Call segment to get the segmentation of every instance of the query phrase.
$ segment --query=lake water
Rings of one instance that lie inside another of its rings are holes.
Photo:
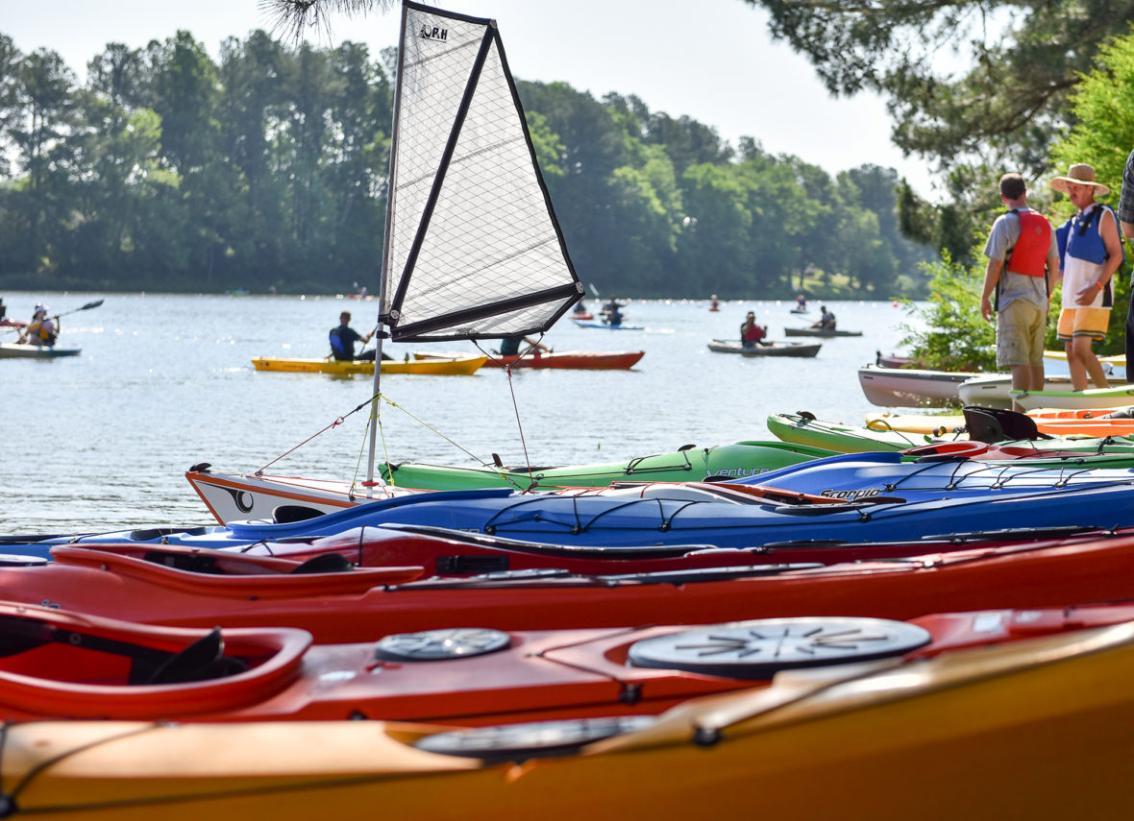
[[[210,517],[181,474],[191,465],[204,461],[225,472],[255,470],[358,405],[370,395],[370,378],[336,379],[320,375],[256,373],[248,361],[255,356],[316,357],[327,352],[326,335],[344,308],[354,313],[353,326],[364,334],[372,325],[377,303],[322,297],[189,296],[85,294],[51,295],[52,312],[68,311],[101,295],[104,306],[63,319],[61,345],[82,348],[82,356],[50,362],[0,360],[0,385],[6,408],[0,420],[0,532],[60,532],[162,523],[204,523]],[[859,387],[856,368],[897,347],[909,315],[889,302],[830,302],[842,328],[864,330],[864,337],[827,339],[817,359],[750,359],[708,352],[706,342],[713,337],[734,338],[746,311],[753,308],[773,338],[782,338],[784,326],[805,324],[818,314],[818,302],[804,319],[791,315],[789,302],[726,302],[713,314],[704,302],[644,301],[626,308],[627,323],[646,326],[644,331],[584,330],[563,319],[544,340],[557,350],[645,350],[645,358],[631,372],[517,371],[511,380],[532,465],[608,461],[698,445],[767,438],[766,415],[807,409],[824,419],[860,422],[870,407]],[[386,376],[382,391],[410,414],[384,406],[381,425],[390,460],[475,465],[463,448],[486,462],[497,452],[507,465],[525,462],[507,375],[503,370],[483,369],[473,377]],[[272,472],[346,479],[365,469],[365,412],[359,412],[273,467]],[[41,295],[8,293],[9,318],[27,319]],[[475,352],[471,343],[412,346],[422,350]],[[400,358],[411,346],[392,345],[391,354]]]

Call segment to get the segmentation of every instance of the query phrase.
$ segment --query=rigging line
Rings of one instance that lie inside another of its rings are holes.
[[[348,412],[338,417],[329,424],[256,470],[253,475],[260,476],[265,470],[293,453],[327,431],[343,424],[348,417],[368,406],[376,400],[379,395],[375,394]]]
[[[394,472],[389,453],[388,441],[385,435],[381,419],[380,406],[379,411],[375,416],[375,420],[378,426],[378,430],[382,445],[383,456],[386,466],[387,481],[390,487],[395,486]]]
[[[355,489],[358,484],[358,480],[363,454],[367,446],[370,427],[376,417],[376,413],[368,417],[364,428],[355,468],[353,473],[351,484],[348,490],[348,498],[353,502],[355,499]],[[374,408],[380,407],[380,402]]]
[[[408,416],[415,422],[439,437],[479,463],[483,467],[488,468],[489,466],[487,462],[454,440],[443,433],[438,429],[416,416],[383,393],[376,397],[404,413]]]

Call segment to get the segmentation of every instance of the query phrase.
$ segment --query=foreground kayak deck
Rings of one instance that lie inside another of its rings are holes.
[[[256,357],[251,360],[253,367],[258,371],[302,373],[316,373],[337,375],[374,374],[374,363],[367,361],[338,361],[329,359]],[[464,357],[416,359],[404,361],[398,360],[384,360],[381,364],[381,373],[387,374],[458,375],[472,375],[487,362],[487,356],[469,356]]]
[[[178,725],[131,722],[38,722],[8,727],[1,776],[18,786],[19,810],[37,818],[194,819],[369,818],[379,806],[384,814],[425,820],[470,817],[561,819],[651,817],[800,817],[861,817],[896,819],[1123,817],[1134,811],[1130,727],[1134,717],[1134,627],[1118,625],[945,654],[910,666],[883,661],[793,673],[759,689],[687,702],[654,720],[606,719],[583,724],[523,725],[440,739],[447,727],[362,721]]]
[[[49,359],[76,356],[82,352],[80,348],[59,348],[13,343],[0,343],[0,358],[16,358]]]
[[[714,352],[736,354],[746,357],[789,357],[812,358],[817,355],[821,347],[821,343],[808,344],[804,343],[772,342],[754,347],[746,348],[739,343],[720,339],[715,339],[708,343],[709,350]]]

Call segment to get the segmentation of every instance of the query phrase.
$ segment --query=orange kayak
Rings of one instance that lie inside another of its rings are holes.
[[[375,719],[477,724],[619,715],[654,715],[690,698],[769,686],[779,672],[890,659],[907,663],[958,650],[1116,624],[1134,619],[1134,604],[1024,611],[999,610],[932,615],[907,621],[845,616],[774,618],[719,625],[510,632],[483,628],[452,628],[387,636],[378,642],[311,647],[311,636],[301,630],[280,628],[195,630],[149,627],[40,607],[0,604],[5,653],[0,658],[0,720],[7,722],[50,719],[245,721]]]
[[[534,353],[528,356],[492,356],[486,362],[484,367],[542,368],[559,369],[616,370],[631,368],[644,357],[644,351],[619,352],[598,352],[573,351],[569,352]]]
[[[1134,418],[1123,414],[1123,411],[1113,408],[1100,409],[1044,409],[1031,411],[1027,414],[1035,420],[1038,428],[1041,432],[1057,436],[1070,436],[1077,435],[1093,437],[1120,436],[1134,436]]]

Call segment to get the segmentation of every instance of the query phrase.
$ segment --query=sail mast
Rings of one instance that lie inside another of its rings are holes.
[[[377,419],[379,408],[379,395],[381,383],[381,367],[383,343],[383,310],[386,300],[386,290],[391,257],[391,229],[394,209],[396,156],[398,143],[398,127],[402,93],[402,69],[404,58],[408,10],[404,3],[401,10],[401,19],[391,132],[391,142],[388,163],[387,186],[387,200],[384,227],[382,263],[379,275],[377,331],[375,364],[370,413],[369,440],[366,487],[373,488],[377,443]]]

